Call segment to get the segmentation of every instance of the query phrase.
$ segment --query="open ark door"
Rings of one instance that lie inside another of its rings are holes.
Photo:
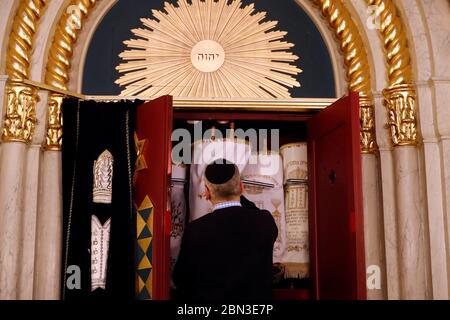
[[[366,299],[363,226],[363,216],[361,174],[359,100],[356,92],[349,95],[339,100],[309,120],[308,125],[308,148],[310,191],[309,196],[310,220],[310,243],[311,269],[315,299]]]
[[[169,271],[170,229],[169,194],[171,167],[172,102],[172,96],[164,96],[141,105],[137,109],[137,119],[135,140],[138,154],[134,184],[135,188],[134,203],[136,210],[137,246],[136,251],[136,290],[138,299],[169,299]]]

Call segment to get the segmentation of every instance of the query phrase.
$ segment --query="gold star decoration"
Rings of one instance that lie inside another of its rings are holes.
[[[165,2],[163,11],[152,10],[153,17],[140,19],[144,27],[131,30],[136,38],[124,42],[128,49],[119,55],[123,62],[115,68],[123,75],[114,82],[123,87],[121,95],[140,95],[149,97],[167,95],[182,97],[279,98],[290,98],[290,88],[301,86],[296,77],[303,71],[295,65],[298,57],[289,50],[295,45],[284,40],[287,32],[276,30],[277,21],[268,21],[265,12],[256,12],[254,4],[244,6],[241,0],[178,0],[176,4]]]
[[[148,139],[144,139],[140,140],[139,139],[136,133],[134,134],[135,148],[137,156],[135,167],[135,171],[139,171],[148,168],[147,165],[144,154],[144,150],[147,140]]]

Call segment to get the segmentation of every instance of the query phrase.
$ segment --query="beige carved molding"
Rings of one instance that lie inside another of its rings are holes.
[[[413,82],[413,75],[410,51],[406,30],[401,16],[399,11],[392,0],[367,0],[368,5],[377,6],[380,17],[380,27],[379,31],[383,42],[389,82],[389,87],[382,93],[385,97],[385,104],[389,113],[389,124],[391,128],[391,139],[394,146],[416,145],[418,136],[417,131],[417,122],[416,89],[411,85]],[[404,105],[405,112],[398,113],[399,105]]]
[[[3,132],[2,133],[2,140],[8,142],[22,142],[27,143],[31,142],[37,120],[36,117],[36,105],[39,99],[37,92],[37,90],[31,87],[12,82],[6,85],[6,106]]]
[[[73,53],[73,49],[84,22],[90,11],[96,5],[96,0],[73,0],[67,6],[58,23],[49,53],[46,70],[45,79],[46,84],[65,90],[67,90],[67,84],[69,80],[69,74],[71,66],[71,61]],[[43,146],[45,150],[50,150],[57,151],[61,149],[62,125],[61,105],[62,99],[60,94],[51,94],[49,98],[48,109],[48,123],[45,142]]]
[[[350,13],[341,0],[311,0],[320,10],[334,32],[343,54],[346,70],[348,83],[348,89],[359,93],[360,97],[360,120],[361,126],[360,141],[361,153],[374,153],[377,149],[375,130],[375,119],[374,100],[372,94],[370,68],[364,43],[357,26],[351,17]]]

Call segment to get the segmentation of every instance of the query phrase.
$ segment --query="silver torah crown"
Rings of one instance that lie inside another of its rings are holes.
[[[113,168],[113,164],[114,160],[112,154],[108,150],[104,150],[100,155],[94,163],[93,171],[94,175],[93,192],[93,199],[94,203],[101,203],[110,204],[112,199],[112,188]]]

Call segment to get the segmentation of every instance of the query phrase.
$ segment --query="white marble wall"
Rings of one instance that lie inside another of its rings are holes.
[[[449,78],[450,74],[450,61],[449,57],[450,49],[450,25],[449,21],[450,17],[450,6],[448,0],[415,0],[418,1],[422,11],[422,19],[425,20],[428,30],[428,40],[430,41],[431,45],[433,64],[433,77],[445,78]],[[412,22],[416,22],[415,20],[408,18],[408,20]]]
[[[423,145],[419,147],[422,151],[420,160],[423,164],[423,175],[420,182],[424,187],[424,203],[427,208],[427,227],[429,231],[427,235],[429,245],[430,257],[429,261],[432,295],[433,299],[449,299],[450,293],[449,221],[449,205],[450,193],[447,192],[448,184],[446,177],[450,163],[449,154],[446,150],[447,146],[446,141],[450,135],[450,113],[449,109],[450,87],[450,62],[448,58],[450,54],[450,3],[446,0],[399,0],[398,4],[402,11],[408,31],[411,35],[410,46],[415,66],[416,82],[418,86],[418,101],[420,132],[423,139]]]

